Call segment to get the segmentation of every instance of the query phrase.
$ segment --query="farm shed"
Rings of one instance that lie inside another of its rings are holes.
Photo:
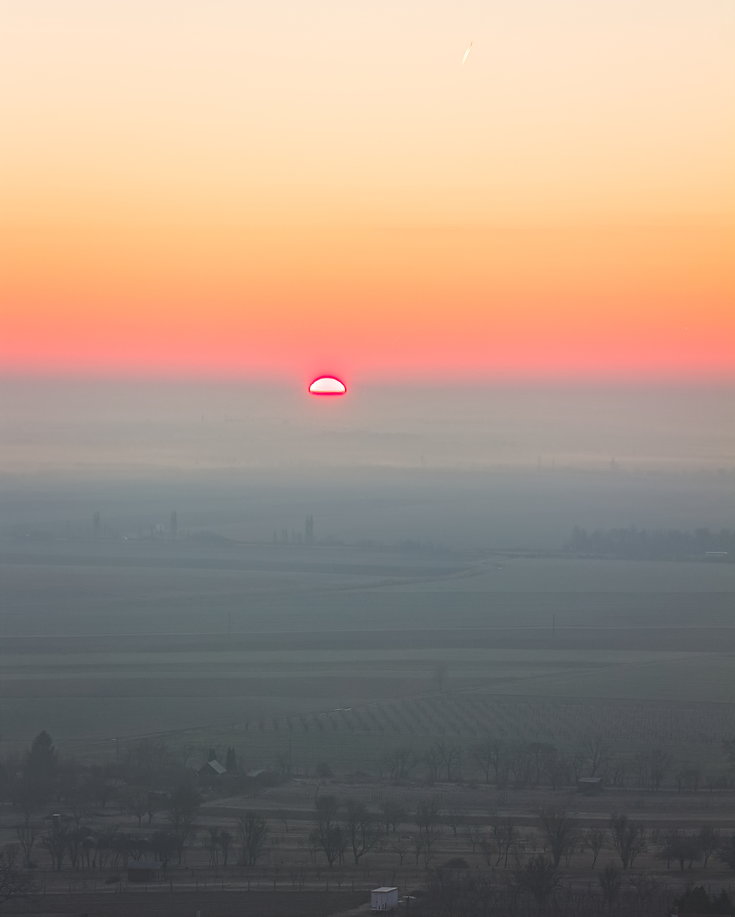
[[[130,861],[127,868],[127,877],[129,882],[134,883],[149,882],[155,880],[161,867],[157,861],[148,860]]]
[[[192,756],[187,759],[184,766],[191,771],[201,780],[205,782],[212,782],[227,773],[226,768],[215,758],[206,759],[202,756]]]
[[[577,790],[582,793],[589,794],[593,794],[601,792],[603,788],[602,778],[598,777],[582,777],[577,779]]]
[[[398,887],[379,887],[371,891],[371,910],[385,911],[392,910],[398,906]]]

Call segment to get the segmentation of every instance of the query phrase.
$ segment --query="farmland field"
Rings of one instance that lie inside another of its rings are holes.
[[[164,732],[176,747],[234,743],[252,766],[270,766],[288,747],[295,766],[307,771],[323,760],[339,768],[376,767],[385,750],[408,741],[422,745],[441,735],[469,744],[488,732],[515,741],[546,741],[572,747],[594,732],[634,750],[654,740],[671,748],[683,761],[719,766],[719,739],[735,732],[732,662],[735,651],[735,566],[709,563],[640,563],[606,560],[373,550],[342,547],[57,540],[49,544],[7,540],[2,546],[2,574],[0,735],[5,749],[21,747],[45,727],[68,753],[104,755],[131,737]]]

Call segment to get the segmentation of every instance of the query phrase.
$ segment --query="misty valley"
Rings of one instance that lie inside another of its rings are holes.
[[[535,468],[478,472],[383,471],[256,473],[211,471],[156,478],[5,476],[2,484],[0,706],[1,820],[7,874],[23,877],[63,914],[94,900],[103,914],[124,914],[140,888],[160,889],[174,914],[187,887],[208,907],[216,887],[219,914],[237,913],[242,892],[259,908],[277,889],[294,891],[283,913],[341,913],[361,903],[370,886],[399,886],[418,914],[489,913],[540,914],[552,899],[572,913],[637,915],[689,898],[693,882],[731,881],[735,786],[735,705],[733,695],[735,566],[728,527],[673,527],[693,500],[718,491],[726,514],[729,483],[711,472],[620,476],[610,468],[595,474]],[[620,491],[639,496],[648,526],[620,525]],[[20,895],[6,906],[8,914],[27,913]]]

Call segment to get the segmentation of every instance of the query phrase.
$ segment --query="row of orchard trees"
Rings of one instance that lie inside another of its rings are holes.
[[[186,849],[198,843],[209,853],[209,866],[225,867],[233,860],[243,866],[254,866],[265,852],[269,832],[265,817],[250,810],[237,818],[232,831],[225,827],[197,825],[197,814],[202,800],[196,790],[182,785],[171,793],[160,826],[154,830],[130,831],[114,825],[101,827],[95,821],[64,813],[55,813],[39,821],[25,820],[15,826],[15,841],[5,849],[5,856],[26,870],[39,866],[38,854],[42,852],[48,856],[50,866],[58,872],[67,866],[75,870],[109,870],[148,858],[156,860],[165,871],[171,863],[182,864]]]
[[[544,852],[555,870],[576,854],[589,853],[591,869],[596,869],[600,854],[607,851],[618,861],[622,870],[630,870],[643,852],[652,852],[665,862],[668,870],[675,863],[681,871],[699,866],[706,869],[713,855],[735,871],[735,835],[724,834],[714,826],[705,824],[695,830],[685,831],[676,827],[664,832],[650,830],[641,822],[623,813],[614,813],[606,826],[585,827],[562,809],[546,808],[539,811],[532,833],[509,816],[491,816],[482,824],[475,815],[471,820],[456,811],[443,809],[440,797],[424,798],[411,810],[397,798],[385,798],[376,812],[360,801],[326,795],[317,798],[315,806],[316,825],[309,837],[312,849],[322,854],[330,868],[350,857],[356,866],[365,854],[375,849],[395,853],[401,867],[407,857],[429,868],[442,834],[448,827],[454,837],[463,837],[474,854],[480,852],[488,867],[507,869],[518,865],[529,849]]]
[[[409,746],[396,747],[381,758],[380,772],[394,784],[422,777],[428,783],[461,781],[466,770],[480,773],[484,782],[502,788],[528,788],[547,786],[554,790],[575,784],[582,777],[601,777],[606,784],[620,788],[632,787],[658,792],[664,785],[675,785],[678,791],[696,792],[702,788],[723,790],[734,786],[733,771],[735,767],[735,739],[723,740],[723,768],[716,774],[704,774],[699,767],[686,764],[677,764],[669,751],[660,747],[655,747],[629,755],[616,754],[612,746],[599,736],[592,736],[576,751],[568,753],[549,742],[513,743],[488,735],[481,741],[468,746],[445,739],[437,740],[421,753]]]
[[[38,735],[24,757],[17,761],[6,761],[0,772],[0,796],[14,805],[19,814],[16,842],[24,864],[30,866],[39,850],[45,850],[57,870],[67,863],[76,868],[100,867],[149,853],[163,863],[182,861],[185,848],[197,841],[208,849],[212,866],[237,861],[254,866],[266,850],[268,827],[262,818],[251,812],[236,825],[203,831],[196,823],[201,797],[193,776],[162,746],[143,743],[128,750],[117,762],[89,767],[61,760],[48,733]],[[373,809],[358,800],[338,800],[329,794],[317,797],[309,843],[314,857],[323,856],[331,867],[347,858],[357,865],[368,852],[380,847],[395,854],[400,866],[407,860],[430,865],[440,832],[448,826],[456,837],[460,829],[474,852],[481,851],[489,865],[507,867],[523,854],[524,834],[512,819],[489,817],[485,826],[454,809],[445,810],[439,796],[424,797],[411,811],[399,796],[387,796]],[[668,863],[684,868],[701,863],[705,868],[713,854],[733,864],[732,842],[707,825],[696,832],[670,831],[666,836],[649,834],[641,825],[622,816],[604,829],[591,828],[584,831],[563,813],[547,809],[538,825],[543,843],[551,852],[556,864],[571,851],[590,850],[593,868],[602,849],[614,850],[625,870],[636,859],[638,844],[651,845]],[[137,818],[139,830],[145,818],[148,832],[97,831],[95,814],[112,806]],[[605,747],[593,742],[589,750],[589,769],[593,774],[604,766]],[[495,743],[477,747],[477,754],[503,754]],[[398,826],[415,825],[410,833],[402,834]],[[405,766],[405,757],[396,763],[397,768]],[[633,832],[626,848],[626,831]]]

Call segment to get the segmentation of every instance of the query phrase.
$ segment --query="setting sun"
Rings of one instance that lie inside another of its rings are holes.
[[[346,392],[346,386],[342,381],[332,376],[320,376],[311,383],[309,387],[309,393],[316,395],[344,395]]]

